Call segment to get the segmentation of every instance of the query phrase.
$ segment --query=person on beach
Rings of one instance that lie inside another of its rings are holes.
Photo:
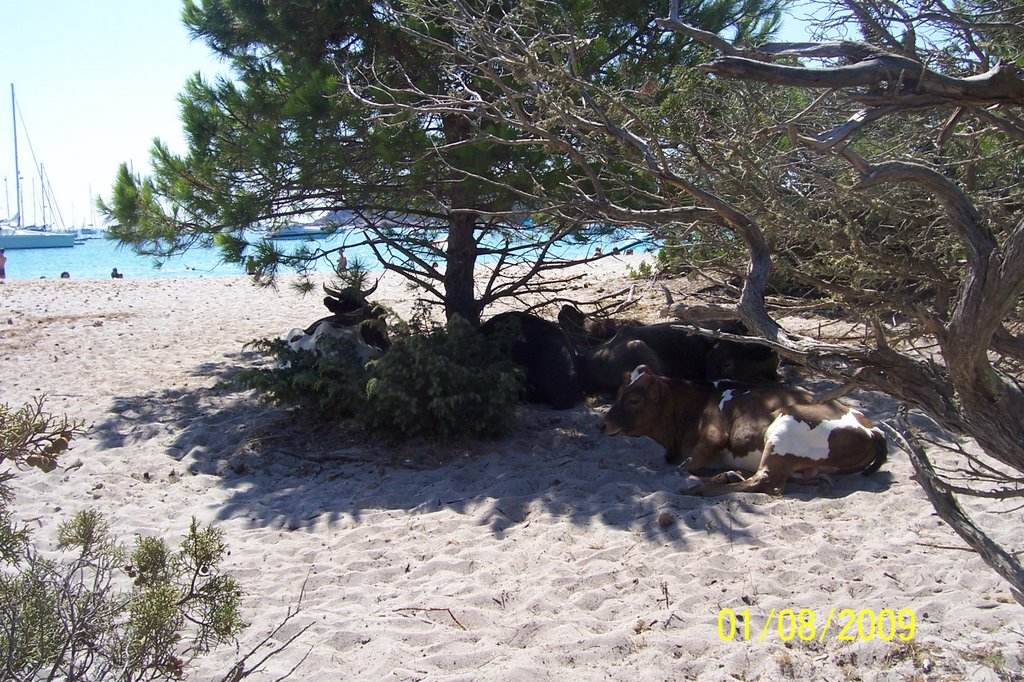
[[[0,281],[4,280],[6,279],[5,268],[7,258],[5,255],[5,250],[0,248]]]
[[[63,271],[60,276],[63,279],[69,279],[71,274],[67,271]]]
[[[117,268],[115,267],[112,271],[110,276],[114,279],[118,279],[123,278],[123,274],[118,272]]]
[[[348,267],[347,259],[344,253],[343,249],[339,251],[338,257],[337,272],[340,273],[346,271]]]

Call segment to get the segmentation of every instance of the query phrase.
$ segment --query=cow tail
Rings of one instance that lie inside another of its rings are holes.
[[[873,459],[862,472],[862,475],[867,476],[872,474],[878,470],[886,462],[888,450],[887,440],[883,434],[876,429],[872,435],[872,439],[875,447],[875,454]]]

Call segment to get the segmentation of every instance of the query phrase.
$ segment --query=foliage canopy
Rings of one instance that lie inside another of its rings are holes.
[[[446,113],[392,108],[410,101],[401,89],[443,97],[468,85],[500,97],[501,88],[486,82],[469,83],[442,63],[443,48],[459,40],[445,21],[416,12],[419,2],[357,4],[347,0],[254,3],[247,0],[185,1],[183,17],[193,36],[204,41],[229,64],[232,75],[209,82],[196,74],[180,97],[188,152],[179,156],[157,141],[152,152],[153,175],[143,178],[122,167],[103,211],[114,224],[113,235],[140,252],[164,257],[196,244],[218,244],[230,261],[243,262],[258,281],[269,282],[287,258],[261,238],[264,231],[305,215],[327,215],[339,230],[357,222],[364,230],[347,245],[369,244],[385,267],[397,271],[442,303],[449,318],[457,314],[474,324],[490,302],[530,289],[538,274],[562,266],[555,243],[567,238],[587,240],[615,229],[615,221],[595,222],[566,201],[563,178],[576,161],[563,151],[505,144],[514,134],[507,126]],[[578,68],[608,86],[638,89],[662,80],[672,64],[692,63],[698,54],[689,40],[664,34],[654,23],[661,4],[645,1],[567,0],[559,4],[528,3],[540,13],[556,12],[569,20],[589,46]],[[687,19],[712,31],[731,31],[736,40],[757,39],[778,25],[780,0],[723,0],[688,4],[682,10]],[[475,265],[484,258],[500,272],[526,265],[526,271],[509,278],[490,277],[478,292]],[[495,15],[507,8],[500,3],[480,3],[481,11]],[[311,257],[332,257],[331,250]]]

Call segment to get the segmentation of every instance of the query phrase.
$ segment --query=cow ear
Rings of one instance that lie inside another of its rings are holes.
[[[660,403],[667,396],[669,389],[665,382],[657,381],[652,383],[648,395],[648,399],[653,403]]]

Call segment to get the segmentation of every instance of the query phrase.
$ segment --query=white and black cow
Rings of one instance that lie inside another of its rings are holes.
[[[297,351],[320,352],[323,347],[323,339],[346,339],[354,345],[360,361],[365,363],[383,353],[390,345],[386,327],[385,310],[367,302],[367,297],[375,291],[376,285],[365,293],[355,288],[336,290],[324,287],[326,294],[324,304],[333,314],[316,321],[304,329],[295,328],[284,334],[284,339],[290,348]]]
[[[348,340],[356,349],[357,356],[361,362],[365,363],[381,355],[384,349],[367,342],[363,337],[361,325],[340,325],[332,316],[317,321],[305,330],[297,328],[291,330],[283,337],[289,347],[296,351],[319,352],[324,348],[323,339],[327,338]]]

